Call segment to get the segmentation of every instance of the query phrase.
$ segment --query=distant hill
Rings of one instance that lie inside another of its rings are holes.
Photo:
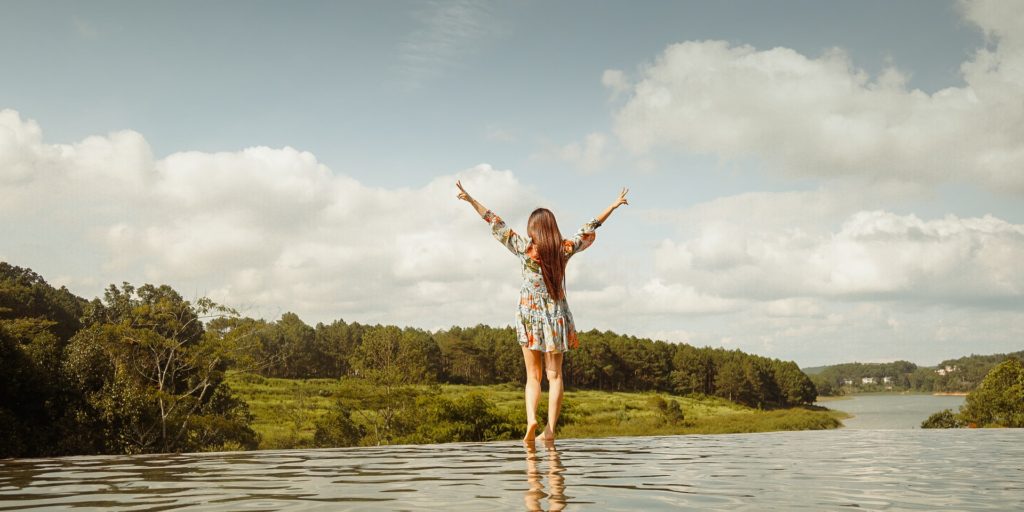
[[[974,354],[958,358],[945,360],[933,367],[920,366],[907,361],[896,361],[888,363],[849,363],[803,368],[803,372],[812,377],[820,395],[828,395],[882,391],[957,392],[968,392],[973,390],[993,367],[1010,357],[1024,360],[1024,350],[1015,352],[985,355]]]
[[[826,369],[830,367],[830,365],[821,366],[801,368],[804,373],[808,375],[815,375],[820,373]]]

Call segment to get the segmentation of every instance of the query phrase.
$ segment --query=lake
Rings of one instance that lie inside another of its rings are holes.
[[[853,395],[847,399],[829,401],[816,404],[854,414],[852,418],[842,420],[846,428],[855,429],[907,429],[920,428],[920,424],[931,415],[944,409],[952,409],[955,413],[965,401],[965,396],[932,395],[924,394],[896,394],[873,394]]]
[[[836,510],[854,507],[871,510],[1004,510],[1024,508],[1024,444],[1021,430],[841,430],[751,434],[616,438],[560,441],[555,449],[540,448],[532,454],[516,442],[474,443],[337,449],[107,457],[101,456],[11,460],[0,462],[0,510],[71,508],[122,510],[161,510],[184,507],[206,510],[624,510]]]

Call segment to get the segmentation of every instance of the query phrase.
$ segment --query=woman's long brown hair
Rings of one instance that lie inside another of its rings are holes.
[[[527,230],[538,252],[544,282],[551,297],[556,300],[561,300],[565,298],[563,286],[565,269],[567,260],[563,247],[563,240],[553,213],[545,208],[538,208],[532,212],[529,218]]]

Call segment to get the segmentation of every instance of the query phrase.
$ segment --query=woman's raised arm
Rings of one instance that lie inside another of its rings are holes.
[[[618,198],[597,217],[585,223],[573,237],[564,241],[564,249],[567,256],[571,256],[588,248],[594,241],[596,237],[595,230],[603,224],[615,209],[624,204],[629,204],[625,197],[628,192],[628,188],[623,188]]]
[[[527,244],[526,240],[521,237],[505,224],[502,219],[473,198],[469,195],[461,185],[461,181],[457,181],[456,185],[460,191],[457,197],[470,203],[481,217],[491,226],[493,236],[508,249],[514,254],[521,255],[525,253]]]
[[[484,216],[488,210],[480,203],[467,193],[461,184],[461,179],[456,184],[460,192],[457,196],[459,200],[464,200],[470,203],[481,217],[485,217]]]

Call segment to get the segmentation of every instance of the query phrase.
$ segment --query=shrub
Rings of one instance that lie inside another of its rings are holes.
[[[682,422],[685,418],[678,400],[673,399],[666,402],[666,406],[662,411],[663,417],[668,423],[675,424]]]
[[[955,413],[950,408],[933,414],[921,423],[921,428],[925,429],[948,428],[961,428],[965,426],[964,421]]]
[[[358,445],[365,434],[364,428],[352,421],[351,412],[339,402],[326,416],[316,423],[316,429],[313,441],[315,447],[344,447]]]
[[[467,395],[451,399],[434,395],[424,395],[417,399],[414,414],[418,415],[415,431],[404,437],[400,442],[431,443],[485,441],[511,439],[520,432],[512,420],[498,411],[493,403],[481,394],[472,393]]]

